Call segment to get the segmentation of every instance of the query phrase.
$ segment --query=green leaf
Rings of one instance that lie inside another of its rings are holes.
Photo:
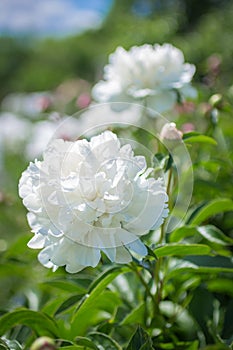
[[[68,345],[70,346],[60,347],[57,349],[64,350],[82,350],[86,349],[82,346],[74,345]]]
[[[98,277],[92,282],[89,288],[88,293],[89,295],[98,285],[101,290],[102,288],[101,289],[102,284],[102,281],[105,281],[106,285],[107,286],[116,276],[122,272],[124,273],[130,270],[128,268],[124,268],[117,266],[119,267],[115,267],[108,269],[105,271]],[[108,281],[108,278],[110,282],[106,282]]]
[[[172,350],[182,349],[183,350],[198,350],[199,344],[199,342],[197,341],[194,341],[190,342],[178,342],[174,344],[175,343],[159,343],[158,346],[159,349]]]
[[[183,141],[186,143],[204,143],[208,144],[217,145],[217,142],[212,138],[208,136],[200,134],[200,133],[195,132],[191,132],[189,133],[185,133],[183,136]]]
[[[196,255],[211,255],[211,249],[209,246],[201,244],[177,244],[173,243],[171,244],[167,244],[154,250],[155,253],[158,258],[166,256],[177,256]]]
[[[11,350],[22,350],[22,346],[20,345],[18,341],[14,340],[7,340],[7,343],[10,349]]]
[[[83,298],[84,295],[82,294],[78,294],[80,295],[74,295],[70,297],[64,301],[62,303],[57,310],[56,309],[55,315],[57,315],[70,308],[71,307]]]
[[[106,343],[106,341],[112,345],[118,350],[122,350],[121,346],[112,338],[108,335],[104,333],[98,332],[92,332],[88,334],[93,337],[102,338],[102,341],[101,344],[104,340]]]
[[[87,322],[89,317],[89,313],[92,312],[96,305],[96,303],[99,297],[105,289],[119,274],[124,273],[129,271],[129,268],[125,267],[126,268],[119,267],[115,267],[106,271],[95,280],[90,287],[88,293],[80,304],[71,322],[71,332],[74,336],[77,335],[77,329],[79,335],[83,335],[82,334],[87,326]]]
[[[158,344],[159,348],[159,349],[172,350],[174,350],[176,346],[177,345],[175,345],[172,343],[160,343]]]
[[[62,304],[64,300],[64,296],[56,296],[56,298],[52,298],[48,300],[41,310],[44,313],[51,316],[55,316],[54,315],[58,309],[61,304]]]
[[[216,278],[218,279],[211,280],[207,282],[207,286],[210,291],[215,292],[221,293],[225,293],[233,297],[233,280],[222,278]]]
[[[24,309],[20,309],[6,314],[0,318],[0,335],[6,334],[4,333],[17,325],[21,324],[26,326],[32,329],[39,335],[53,335],[58,336],[58,329],[56,324],[54,320],[48,317],[47,315],[40,312]]]
[[[197,213],[188,220],[188,223],[194,225],[199,225],[211,216],[224,212],[233,210],[233,201],[229,199],[216,199],[203,206]]]
[[[90,349],[98,350],[99,348],[89,339],[85,337],[77,337],[76,336],[75,341],[78,344],[76,345],[81,345],[86,347]]]
[[[121,325],[134,324],[138,324],[143,323],[145,310],[145,303],[143,303],[141,304],[135,308],[122,320]]]
[[[196,228],[191,226],[184,226],[177,229],[172,232],[169,238],[169,240],[171,243],[176,242],[178,242],[187,237],[194,236],[197,232]]]
[[[217,344],[215,345],[209,345],[207,346],[202,348],[202,350],[228,350],[230,349],[229,346],[221,344]]]
[[[212,225],[207,225],[205,226],[197,227],[197,230],[200,234],[202,236],[209,241],[220,245],[226,245],[233,244],[233,239],[230,238],[223,234],[223,232],[214,226]]]
[[[136,330],[131,339],[126,349],[127,350],[153,350],[152,341],[148,334],[147,333],[141,326],[138,326],[137,330]]]
[[[180,275],[181,274],[187,273],[198,274],[198,275],[202,274],[215,275],[223,273],[228,273],[232,274],[233,272],[233,268],[221,267],[209,267],[199,266],[189,263],[191,264],[187,264],[187,266],[179,267],[175,268],[166,275],[166,279],[172,278]]]
[[[229,237],[228,237],[220,230],[214,226],[212,225],[204,225],[206,226],[201,226],[197,227],[193,226],[184,226],[177,229],[172,232],[169,238],[169,240],[172,244],[174,242],[178,242],[185,238],[192,236],[192,237],[197,236],[202,237],[208,241],[209,242],[223,246],[225,246],[233,244],[233,240]]]
[[[1,339],[0,340],[0,350],[10,350],[10,349],[5,342]]]
[[[187,350],[198,350],[199,346],[199,342],[200,341],[196,340],[191,342],[189,348],[188,346]]]
[[[51,287],[55,288],[72,293],[76,293],[76,294],[80,293],[85,293],[86,291],[86,289],[70,281],[53,280],[51,281],[47,281],[42,284],[42,286],[45,285],[45,286],[50,288]]]

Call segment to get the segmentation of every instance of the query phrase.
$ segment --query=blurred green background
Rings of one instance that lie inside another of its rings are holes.
[[[109,12],[100,28],[86,31],[81,34],[62,38],[52,38],[40,39],[27,35],[15,37],[0,37],[0,48],[1,52],[0,59],[0,99],[10,92],[21,91],[27,91],[52,90],[64,80],[80,77],[92,83],[101,77],[103,65],[107,62],[108,55],[120,45],[127,49],[133,45],[137,45],[169,42],[181,49],[184,53],[186,61],[194,63],[197,67],[196,81],[211,85],[208,74],[211,69],[221,69],[221,79],[214,85],[213,90],[229,86],[232,82],[233,48],[232,44],[233,30],[233,5],[231,0],[206,0],[200,1],[186,0],[119,0],[114,2],[110,8]],[[215,61],[209,57],[213,55],[217,57]]]

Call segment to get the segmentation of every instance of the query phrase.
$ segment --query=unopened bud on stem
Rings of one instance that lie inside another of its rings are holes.
[[[166,123],[163,127],[160,133],[160,136],[161,140],[168,140],[172,141],[177,140],[181,140],[183,135],[183,133],[179,130],[176,128],[176,124],[173,122],[171,123]]]
[[[210,105],[215,108],[220,109],[223,107],[223,98],[221,94],[215,94],[211,96],[209,100]]]
[[[44,336],[35,340],[33,344],[31,346],[30,350],[56,350],[56,346],[54,340],[48,337]]]

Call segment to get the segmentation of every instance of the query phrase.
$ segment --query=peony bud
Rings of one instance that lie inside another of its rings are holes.
[[[30,349],[31,350],[56,350],[56,346],[54,340],[48,337],[44,336],[35,340],[32,345]]]
[[[210,105],[215,108],[220,109],[223,107],[223,98],[221,94],[215,94],[211,96],[209,100]]]
[[[160,133],[160,138],[163,140],[175,141],[176,140],[182,140],[183,133],[179,130],[176,128],[176,124],[172,122],[173,123],[166,123],[163,127]]]
[[[160,133],[160,139],[165,146],[170,151],[175,148],[179,145],[181,144],[183,133],[179,130],[176,128],[176,124],[172,122],[173,123],[166,123],[163,127]]]
[[[87,108],[91,102],[91,98],[89,94],[85,93],[84,93],[82,94],[78,97],[78,98],[76,102],[77,106],[81,109]]]

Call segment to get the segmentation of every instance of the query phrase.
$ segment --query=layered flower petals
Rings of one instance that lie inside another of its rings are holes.
[[[195,72],[195,66],[184,62],[184,57],[182,51],[175,47],[169,44],[159,45],[146,45],[138,47],[133,47],[128,51],[119,46],[109,58],[109,63],[104,69],[104,79],[99,82],[93,87],[92,94],[95,100],[101,102],[130,102],[143,103],[148,107],[152,108],[159,112],[163,112],[171,109],[174,105],[177,99],[177,92],[184,98],[195,98],[195,89],[191,87],[190,83]]]
[[[167,203],[168,198],[161,179],[148,178],[149,171],[144,156],[135,156],[132,148],[129,144],[121,146],[120,141],[115,134],[108,130],[98,136],[92,137],[90,141],[82,140],[71,142],[56,140],[52,141],[44,152],[44,160],[30,164],[27,170],[23,173],[19,183],[19,194],[23,198],[23,202],[29,211],[28,216],[28,221],[35,235],[28,244],[29,248],[42,249],[39,255],[39,260],[44,266],[55,269],[59,266],[66,266],[66,270],[71,273],[78,272],[87,266],[96,267],[103,252],[112,262],[127,263],[132,260],[132,254],[136,254],[142,257],[148,254],[146,248],[139,238],[150,230],[159,227],[168,214]]]

